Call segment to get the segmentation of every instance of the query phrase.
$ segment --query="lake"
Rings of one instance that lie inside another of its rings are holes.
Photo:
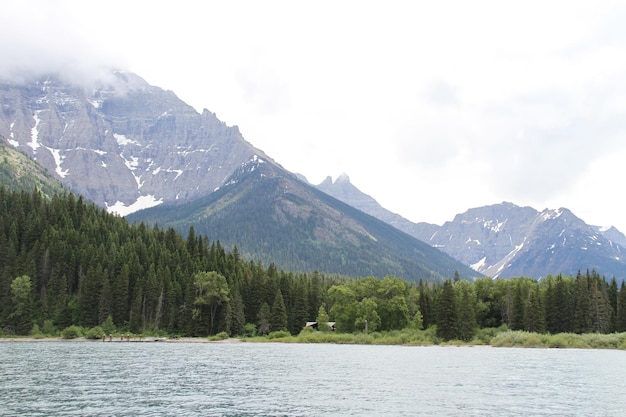
[[[251,343],[1,342],[0,347],[0,416],[86,415],[197,416],[623,416],[626,411],[626,352],[617,350],[531,349],[476,347],[421,347],[309,344]]]

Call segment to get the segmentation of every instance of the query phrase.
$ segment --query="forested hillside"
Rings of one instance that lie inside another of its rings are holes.
[[[550,276],[540,281],[522,277],[509,280],[478,279],[474,282],[449,278],[442,284],[420,281],[417,285],[388,275],[385,279],[327,276],[319,273],[295,274],[241,259],[236,247],[229,251],[190,230],[186,239],[172,229],[147,228],[144,224],[130,225],[125,219],[112,215],[72,194],[56,195],[48,199],[38,192],[12,191],[0,185],[0,334],[28,334],[38,328],[51,335],[74,324],[88,329],[99,325],[111,332],[123,332],[195,336],[211,335],[221,332],[231,335],[265,334],[275,331],[300,332],[307,321],[334,321],[339,332],[384,331],[406,329],[431,329],[439,340],[472,340],[478,329],[503,327],[540,333],[605,333],[626,331],[626,287],[613,279],[609,282],[593,270],[573,276]]]
[[[44,168],[27,156],[11,146],[1,134],[0,137],[0,183],[10,189],[19,190],[30,190],[37,188],[45,195],[51,195],[56,193],[63,192],[63,186]]]
[[[89,328],[103,323],[110,317],[117,328],[136,333],[161,330],[171,334],[204,335],[225,331],[231,334],[243,334],[245,323],[271,322],[272,313],[279,315],[275,329],[265,326],[266,330],[284,330],[299,331],[308,320],[315,317],[324,299],[327,288],[338,280],[320,274],[298,275],[279,271],[271,265],[267,267],[240,259],[237,250],[227,251],[217,242],[211,242],[191,231],[186,240],[172,230],[149,229],[141,225],[131,226],[122,218],[112,215],[72,194],[54,196],[48,200],[38,192],[13,192],[0,185],[0,328],[6,333],[28,334],[34,324],[61,329],[73,324]],[[269,317],[259,317],[260,311]]]

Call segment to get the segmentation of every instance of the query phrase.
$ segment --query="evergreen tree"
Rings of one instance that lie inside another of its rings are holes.
[[[525,322],[525,330],[530,332],[543,333],[545,332],[545,321],[543,309],[540,303],[538,292],[538,287],[536,287],[530,291],[528,301],[528,305],[526,309]]]
[[[461,340],[468,341],[472,340],[475,332],[476,324],[476,297],[473,286],[469,282],[457,280],[454,286],[457,308],[457,338]]]
[[[622,281],[620,289],[618,296],[617,309],[617,315],[616,324],[618,332],[626,332],[626,286],[625,281]]]
[[[513,293],[510,323],[509,325],[511,330],[524,330],[524,325],[525,307],[524,296],[522,286],[522,281],[519,279],[515,279],[517,280],[511,281],[511,285],[515,288],[512,289]]]
[[[257,334],[261,335],[265,335],[269,333],[271,328],[270,326],[271,314],[270,308],[267,302],[263,302],[260,307],[259,311],[257,315]]]
[[[593,277],[590,288],[591,320],[591,331],[599,333],[608,333],[610,327],[611,315],[611,307],[608,299],[606,281],[600,277]]]
[[[454,290],[451,280],[446,280],[443,285],[436,304],[436,323],[437,327],[436,332],[437,336],[445,340],[451,340],[456,338],[457,334],[457,313]]]
[[[321,305],[318,310],[315,320],[318,324],[318,330],[321,331],[328,331],[331,329],[330,328],[328,324],[329,320],[329,316],[324,306],[325,305]]]
[[[618,295],[619,291],[616,279],[617,278],[613,277],[608,288],[607,294],[610,307],[610,322],[608,332],[612,333],[617,331],[617,315]]]
[[[307,321],[309,321],[312,317],[309,312],[308,297],[304,283],[299,280],[295,285],[294,290],[294,299],[292,309],[291,319],[292,324],[290,330],[292,334],[297,334],[303,329]]]
[[[421,312],[422,318],[423,327],[427,328],[432,325],[435,324],[435,320],[432,307],[432,300],[431,293],[428,287],[424,284],[421,278],[418,284],[419,298],[419,311]]]
[[[574,332],[579,334],[591,332],[592,330],[591,311],[591,307],[589,285],[589,273],[586,275],[581,274],[579,271],[575,280],[575,303]]]
[[[287,331],[287,312],[281,290],[279,289],[276,294],[271,310],[270,323],[270,331]]]
[[[235,287],[232,292],[231,301],[230,300],[231,310],[231,324],[230,328],[231,332],[231,335],[244,335],[244,327],[246,323],[246,319],[244,313],[244,307],[243,303],[242,298],[237,288]]]

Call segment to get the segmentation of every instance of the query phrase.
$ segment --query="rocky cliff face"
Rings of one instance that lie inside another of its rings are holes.
[[[0,135],[5,136],[10,144],[33,158],[70,189],[113,211],[124,215],[142,208],[169,202],[184,202],[208,194],[221,185],[234,169],[255,155],[268,157],[245,141],[237,127],[228,127],[207,110],[200,114],[176,97],[174,93],[150,85],[135,74],[116,72],[112,78],[89,89],[65,82],[54,76],[40,78],[29,83],[0,82]]]

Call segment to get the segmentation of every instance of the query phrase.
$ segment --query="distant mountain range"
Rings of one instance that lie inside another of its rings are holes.
[[[575,275],[579,270],[594,269],[607,278],[616,277],[622,279],[626,276],[626,237],[614,227],[607,229],[588,225],[566,208],[554,210],[547,209],[540,212],[530,207],[520,207],[508,202],[471,209],[440,226],[427,223],[414,223],[381,207],[373,198],[363,193],[350,183],[349,178],[343,175],[334,182],[329,177],[317,187],[323,191],[374,216],[443,251],[486,276],[505,278],[520,276],[539,278],[551,274]]]
[[[472,209],[441,226],[425,223],[414,223],[381,207],[373,198],[359,191],[345,175],[334,182],[329,178],[317,187],[285,169],[243,138],[237,127],[228,127],[207,109],[200,114],[172,93],[150,85],[134,73],[115,72],[112,78],[88,90],[51,75],[20,84],[0,80],[0,141],[1,183],[44,189],[49,178],[51,186],[45,192],[53,193],[59,182],[67,189],[133,221],[146,221],[187,233],[192,225],[194,230],[228,246],[237,245],[241,255],[286,269],[364,276],[392,275],[411,280],[441,280],[457,273],[468,280],[484,274],[495,277],[529,276],[534,278],[557,273],[574,274],[580,269],[594,269],[606,276],[626,277],[626,264],[623,259],[625,236],[615,229],[603,230],[586,224],[566,209],[538,211],[508,203]],[[32,166],[23,174],[28,155],[48,172]]]

